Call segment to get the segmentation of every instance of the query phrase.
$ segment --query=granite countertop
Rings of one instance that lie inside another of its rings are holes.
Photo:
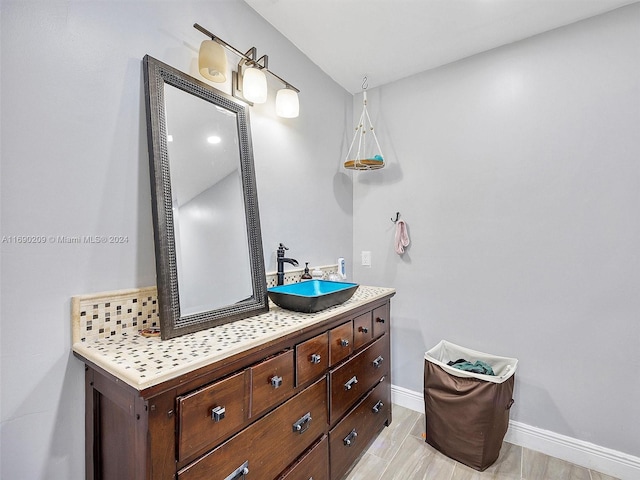
[[[360,286],[351,299],[342,304],[317,313],[305,314],[282,309],[271,303],[269,312],[219,326],[167,340],[126,334],[84,342],[75,342],[72,347],[75,354],[110,373],[120,380],[140,391],[178,377],[193,370],[261,345],[278,338],[324,321],[336,315],[348,312],[362,305],[395,293],[395,288]]]

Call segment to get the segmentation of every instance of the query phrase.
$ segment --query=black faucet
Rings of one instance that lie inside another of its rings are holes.
[[[298,266],[298,260],[291,258],[284,258],[285,250],[289,250],[281,242],[277,251],[277,285],[284,285],[284,263],[288,263],[294,266]]]

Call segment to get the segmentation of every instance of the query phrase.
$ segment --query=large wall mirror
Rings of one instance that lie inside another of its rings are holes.
[[[162,338],[167,339],[247,317],[268,310],[264,264],[248,113],[248,107],[226,94],[149,56],[143,60],[146,103],[159,306]]]

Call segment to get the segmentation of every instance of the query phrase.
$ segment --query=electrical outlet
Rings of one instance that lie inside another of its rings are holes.
[[[369,251],[362,251],[361,254],[361,262],[362,266],[371,266],[371,252]]]

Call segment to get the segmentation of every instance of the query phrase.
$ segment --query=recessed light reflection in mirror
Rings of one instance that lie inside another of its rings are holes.
[[[217,144],[221,143],[221,137],[220,137],[216,135],[212,135],[208,137],[207,138],[207,142],[210,144]]]

